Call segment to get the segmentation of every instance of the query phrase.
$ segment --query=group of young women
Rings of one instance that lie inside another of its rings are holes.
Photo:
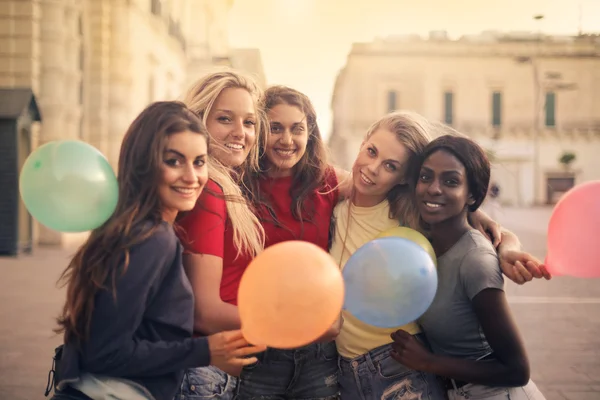
[[[305,95],[289,87],[273,86],[263,92],[252,79],[234,70],[208,74],[191,87],[183,102],[154,102],[139,115],[124,136],[119,162],[119,203],[112,218],[92,232],[61,277],[67,286],[67,299],[58,323],[65,340],[54,355],[55,400],[80,399],[358,399],[544,399],[530,379],[527,357],[503,294],[503,275],[518,283],[549,275],[536,259],[521,250],[518,239],[479,210],[489,186],[490,164],[480,146],[447,127],[410,112],[398,111],[386,115],[369,127],[351,171],[337,169],[329,162],[312,103]],[[345,311],[323,336],[308,346],[291,350],[267,349],[247,343],[241,334],[236,293],[245,268],[264,248],[286,240],[306,240],[323,248],[342,268],[353,252],[383,231],[402,224],[428,235],[438,258],[439,287],[433,304],[418,321],[390,330],[366,325]]]

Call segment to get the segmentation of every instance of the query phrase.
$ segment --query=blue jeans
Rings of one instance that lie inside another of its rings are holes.
[[[181,387],[180,393],[176,395],[174,400],[187,400],[216,399],[231,400],[234,398],[237,384],[237,378],[229,375],[217,368],[212,366],[190,369],[185,372]]]
[[[447,400],[446,392],[440,379],[433,375],[427,373],[411,370],[390,357],[391,343],[374,349],[364,355],[351,359],[340,357],[339,364],[339,380],[342,400]],[[416,337],[423,341],[425,337],[419,333]]]
[[[339,391],[337,378],[338,358],[337,350],[334,342],[313,344],[294,350],[282,350],[269,348],[258,356],[258,362],[243,369],[238,386],[238,395],[235,400],[264,399],[312,399],[334,399],[338,398]]]

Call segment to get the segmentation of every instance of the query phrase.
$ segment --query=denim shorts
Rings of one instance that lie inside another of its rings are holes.
[[[214,399],[232,400],[234,398],[237,384],[237,378],[229,375],[217,368],[212,366],[189,369],[185,372],[179,394],[175,396],[175,400],[189,400]]]
[[[339,364],[339,380],[342,400],[440,400],[447,399],[446,391],[442,384],[441,379],[434,375],[410,369],[399,363],[391,357],[391,343],[374,349],[367,353],[352,359],[340,357]],[[417,338],[426,343],[423,335],[417,334]]]
[[[263,399],[308,399],[315,400],[334,399],[338,398],[339,390],[337,377],[338,363],[338,356],[336,347],[334,342],[312,344],[298,349],[290,350],[269,349],[258,355],[258,362],[244,368],[239,381],[236,400]]]

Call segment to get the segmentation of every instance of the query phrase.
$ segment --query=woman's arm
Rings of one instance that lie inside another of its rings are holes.
[[[503,228],[501,242],[497,249],[501,268],[505,276],[506,276],[514,282],[518,284],[523,284],[530,281],[534,278],[544,278],[550,281],[551,275],[540,261],[529,253],[522,251],[520,242],[517,236],[513,233]]]
[[[194,329],[204,334],[210,334],[231,329],[239,329],[240,325],[237,307],[222,301],[220,294],[221,281],[223,273],[223,263],[225,243],[225,232],[227,220],[227,212],[225,200],[221,189],[215,182],[208,180],[207,189],[202,194],[195,208],[178,223],[181,229],[180,237],[186,251],[183,257],[183,263],[195,296]]]
[[[216,256],[205,254],[185,254],[183,258],[185,269],[193,289],[195,296],[195,305],[194,326],[195,330],[204,334],[212,334],[218,332],[240,328],[240,321],[237,307],[223,301],[220,296],[220,287],[222,276],[223,266],[223,262],[222,258]]]
[[[468,219],[470,224],[473,228],[478,230],[487,237],[488,237],[496,248],[501,243],[502,237],[502,230],[501,225],[488,216],[480,207],[475,212],[469,213]]]
[[[453,379],[482,385],[516,387],[525,385],[529,380],[530,371],[527,356],[513,320],[503,291],[496,289],[486,289],[481,292],[473,299],[472,303],[487,340],[494,351],[495,360],[485,361],[479,361],[434,355],[422,346],[413,336],[403,331],[398,331],[391,336],[394,340],[392,357],[408,367]]]
[[[488,237],[497,249],[500,258],[502,271],[509,279],[518,284],[523,284],[530,281],[534,278],[540,278],[551,279],[551,276],[542,263],[530,254],[522,251],[520,242],[518,238],[515,234],[501,226],[480,209],[469,215],[469,220],[472,227],[478,230]]]

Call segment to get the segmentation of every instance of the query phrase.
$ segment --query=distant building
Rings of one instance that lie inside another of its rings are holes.
[[[189,84],[215,65],[236,66],[264,79],[260,55],[256,50],[248,50],[250,57],[242,50],[229,48],[227,36],[227,17],[234,0],[138,0],[122,1],[99,0],[7,0],[0,3],[0,88],[30,87],[37,97],[43,118],[42,126],[34,131],[33,146],[57,139],[81,139],[97,147],[116,168],[121,141],[126,129],[136,115],[151,101],[180,98]],[[42,244],[63,244],[71,237],[41,227],[36,234]]]
[[[329,143],[337,163],[350,168],[368,126],[390,110],[403,109],[413,110],[435,120],[442,121],[475,139],[487,149],[494,158],[493,178],[503,190],[500,199],[503,203],[522,205],[553,203],[563,191],[575,184],[600,178],[600,35],[583,35],[572,37],[544,36],[526,33],[506,33],[486,32],[477,36],[466,36],[458,40],[449,40],[444,32],[433,32],[427,40],[417,36],[397,37],[354,44],[344,67],[337,77],[332,100],[333,128]],[[565,152],[574,154],[576,158],[570,165],[558,162]]]

